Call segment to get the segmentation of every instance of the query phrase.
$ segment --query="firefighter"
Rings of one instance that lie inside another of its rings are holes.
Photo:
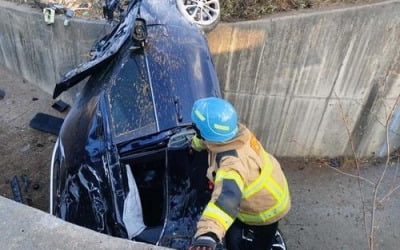
[[[208,150],[209,164],[207,171],[207,178],[215,184],[210,201],[206,206],[197,225],[197,230],[189,250],[213,250],[224,238],[227,250],[246,249],[257,249],[264,250],[271,249],[273,239],[277,229],[278,223],[288,212],[291,205],[289,191],[286,179],[277,160],[271,154],[267,153],[251,131],[237,120],[237,114],[233,106],[227,101],[221,98],[207,97],[196,101],[193,106],[191,116],[196,134],[192,140],[192,148],[197,151]]]

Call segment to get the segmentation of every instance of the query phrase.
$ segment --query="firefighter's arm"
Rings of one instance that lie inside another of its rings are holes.
[[[221,168],[217,171],[215,179],[215,185],[211,200],[207,205],[203,212],[197,227],[197,231],[195,237],[197,237],[210,232],[214,233],[220,241],[224,237],[226,232],[237,217],[239,205],[242,197],[242,193],[244,186],[244,182],[242,176],[236,170],[229,168]]]

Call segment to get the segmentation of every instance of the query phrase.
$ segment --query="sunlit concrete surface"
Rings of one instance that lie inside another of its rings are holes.
[[[209,42],[224,96],[235,104],[241,117],[257,134],[270,151],[281,156],[323,156],[351,155],[368,156],[385,155],[388,149],[386,141],[389,138],[389,152],[399,148],[400,112],[398,105],[400,90],[400,48],[398,44],[400,16],[400,1],[384,1],[380,3],[346,6],[336,9],[311,10],[270,16],[258,20],[233,23],[222,23],[208,35]]]
[[[63,221],[41,211],[18,203],[0,196],[0,249],[40,249],[44,250],[63,249],[128,249],[136,250],[153,249],[169,249],[109,236],[81,227]]]

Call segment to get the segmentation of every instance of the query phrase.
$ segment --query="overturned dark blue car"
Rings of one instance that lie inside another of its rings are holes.
[[[53,152],[51,171],[50,213],[62,219],[110,235],[178,249],[187,249],[196,230],[196,223],[209,199],[211,192],[205,173],[208,165],[206,152],[193,152],[188,148],[194,132],[190,118],[191,108],[196,99],[212,96],[221,96],[217,76],[203,31],[215,26],[219,18],[219,1],[151,0],[132,0],[121,15],[120,20],[111,32],[93,46],[92,59],[67,73],[55,87],[54,98],[83,80],[88,78],[83,89],[64,121]],[[109,12],[116,8],[115,2],[108,2]]]
[[[199,26],[185,18],[177,7],[175,0],[147,1],[132,1],[127,8],[123,17],[110,34],[95,44],[92,52],[94,56],[90,61],[67,73],[62,81],[55,86],[54,97],[89,76],[84,88],[63,123],[53,154],[52,165],[50,209],[51,213],[67,221],[107,234],[175,248],[184,248],[189,244],[196,227],[196,221],[210,194],[205,174],[207,166],[207,154],[189,152],[188,143],[194,132],[191,127],[190,113],[193,102],[197,99],[208,96],[220,96],[219,86],[207,43]]]

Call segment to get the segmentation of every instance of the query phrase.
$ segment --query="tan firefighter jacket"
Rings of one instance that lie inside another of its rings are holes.
[[[279,220],[287,214],[290,208],[290,197],[286,179],[277,160],[271,155],[265,152],[262,146],[252,133],[244,125],[240,125],[238,135],[230,141],[222,143],[214,143],[200,140],[196,137],[193,138],[192,146],[196,149],[207,149],[209,153],[209,167],[207,171],[207,176],[214,184],[214,188],[210,202],[207,204],[197,225],[197,231],[195,237],[210,232],[214,232],[221,241],[227,230],[236,218],[245,223],[251,225],[266,225],[271,224]]]

